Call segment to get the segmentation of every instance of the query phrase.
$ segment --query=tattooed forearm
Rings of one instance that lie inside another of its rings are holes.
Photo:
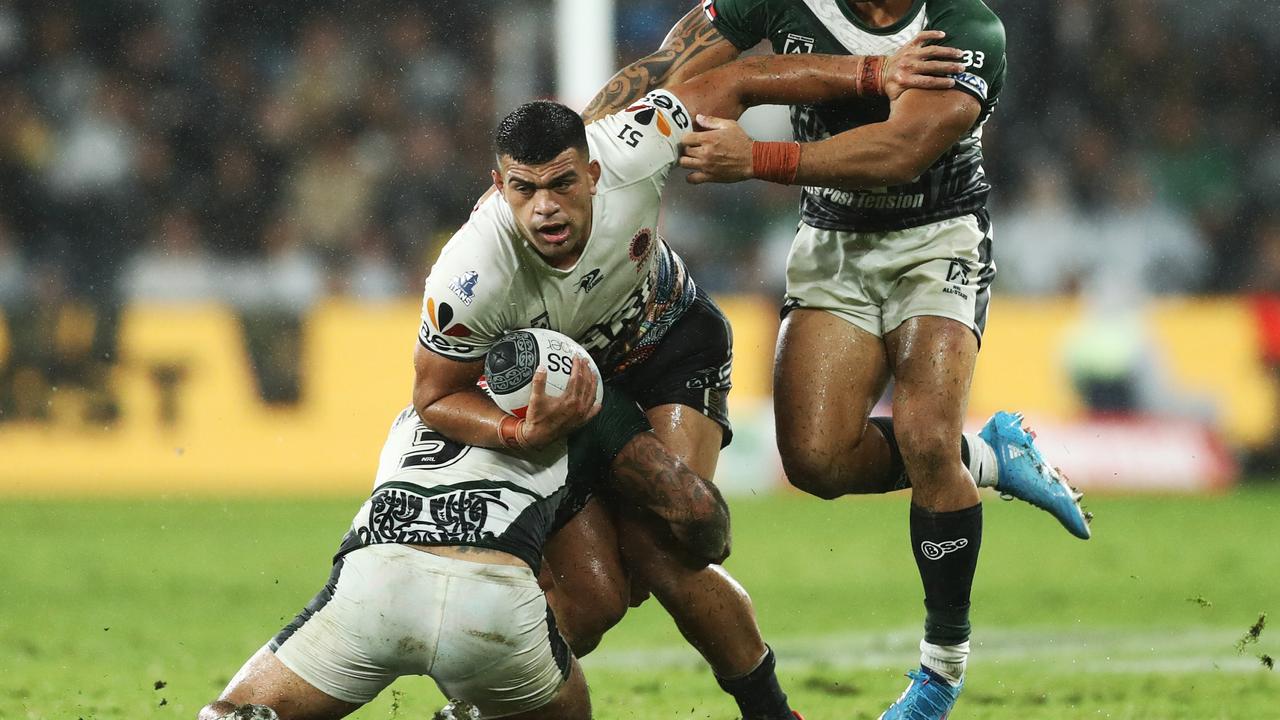
[[[732,60],[738,53],[737,49],[721,35],[707,19],[700,7],[695,7],[676,24],[664,40],[659,50],[625,67],[612,77],[607,84],[592,100],[582,114],[587,123],[623,109],[652,89],[670,85]]]
[[[718,489],[671,455],[654,434],[644,433],[633,438],[614,459],[612,487],[625,499],[656,514],[670,525],[673,535],[693,553],[712,562],[720,562],[728,555],[730,542],[729,511]]]

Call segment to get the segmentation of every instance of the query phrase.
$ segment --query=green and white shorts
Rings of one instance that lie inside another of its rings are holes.
[[[786,298],[782,314],[801,308],[827,311],[880,338],[914,316],[937,316],[953,319],[970,327],[980,341],[985,325],[995,267],[991,257],[991,226],[985,211],[904,230],[884,232],[858,232],[823,230],[801,223],[788,258]]]

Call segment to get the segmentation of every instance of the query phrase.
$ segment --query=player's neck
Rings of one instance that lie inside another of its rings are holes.
[[[915,0],[846,0],[855,15],[868,26],[877,28],[890,26],[902,19],[914,4]]]

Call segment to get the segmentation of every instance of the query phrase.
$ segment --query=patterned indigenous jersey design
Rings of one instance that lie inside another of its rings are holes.
[[[524,239],[508,203],[497,193],[476,208],[468,222],[449,240],[426,280],[419,340],[424,347],[456,360],[478,360],[507,331],[529,327],[549,328],[570,336],[585,347],[608,377],[647,357],[675,320],[694,302],[696,289],[682,262],[657,234],[660,198],[669,171],[678,157],[680,138],[692,123],[687,111],[674,95],[660,90],[651,93],[627,109],[586,126],[590,157],[600,163],[602,172],[592,204],[592,230],[578,261],[571,269],[556,269],[544,261]]]
[[[813,187],[803,188],[801,208],[803,222],[821,229],[872,232],[905,229],[964,215],[984,208],[990,187],[982,167],[981,128],[996,106],[1006,71],[1004,28],[997,16],[980,0],[916,0],[902,20],[886,28],[871,28],[858,19],[845,0],[705,0],[703,6],[707,17],[727,40],[744,50],[767,38],[776,53],[814,53],[848,55],[889,55],[925,29],[946,31],[944,44],[964,50],[967,71],[956,77],[956,87],[979,100],[982,110],[970,133],[945,152],[924,174],[909,184],[858,191]],[[886,120],[890,106],[885,98],[852,98],[812,105],[792,106],[792,127],[798,141],[817,141],[859,126]]]
[[[640,409],[625,394],[607,387],[601,411],[573,436],[538,451],[518,453],[459,444],[425,426],[411,406],[397,416],[383,449],[372,495],[356,514],[337,556],[367,545],[389,543],[482,547],[506,552],[525,560],[535,572],[539,569],[542,547],[550,533],[568,520],[565,500],[577,486],[605,479],[614,458],[635,435],[650,429]]]

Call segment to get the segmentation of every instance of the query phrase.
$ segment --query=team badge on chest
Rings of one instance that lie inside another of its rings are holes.
[[[638,272],[644,267],[644,263],[652,249],[653,243],[652,231],[647,228],[642,228],[632,238],[629,249],[629,256],[632,261],[636,263]]]

